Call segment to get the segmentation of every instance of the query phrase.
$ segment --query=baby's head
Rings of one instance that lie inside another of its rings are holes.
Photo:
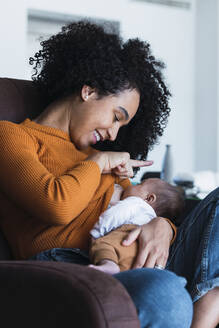
[[[130,186],[124,190],[121,199],[124,199],[128,197],[133,196],[140,197],[152,206],[155,211],[157,216],[160,216],[170,218],[175,218],[179,217],[184,207],[184,197],[181,191],[177,187],[173,186],[166,182],[160,179],[156,178],[150,178],[145,180],[139,184]]]

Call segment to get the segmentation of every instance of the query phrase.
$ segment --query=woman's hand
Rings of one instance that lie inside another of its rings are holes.
[[[150,222],[131,231],[122,244],[125,246],[128,246],[138,239],[139,245],[138,253],[132,268],[143,268],[141,267],[153,268],[158,265],[165,268],[169,253],[170,242],[171,242],[173,236],[173,232],[171,226],[164,218],[158,217],[150,221]]]
[[[153,161],[146,161],[134,160],[130,159],[130,157],[129,153],[125,152],[112,152],[104,151],[106,152],[101,152],[95,153],[95,154],[88,157],[87,160],[91,160],[96,162],[99,166],[101,171],[101,173],[105,174],[108,173],[113,173],[121,177],[133,177],[133,167],[139,167],[148,166],[153,164]]]

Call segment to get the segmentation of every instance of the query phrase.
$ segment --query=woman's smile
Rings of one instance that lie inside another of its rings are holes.
[[[95,144],[101,140],[102,139],[100,135],[97,130],[95,130],[93,136],[94,134],[94,144]]]

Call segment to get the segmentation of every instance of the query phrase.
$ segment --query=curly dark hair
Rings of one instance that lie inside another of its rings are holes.
[[[137,38],[128,40],[124,43],[119,35],[105,32],[103,27],[86,21],[79,21],[63,27],[60,33],[51,37],[47,40],[41,42],[42,50],[38,51],[35,56],[30,58],[30,64],[34,65],[35,72],[32,76],[33,81],[42,95],[46,105],[60,98],[79,93],[84,85],[88,85],[97,90],[99,98],[110,95],[115,95],[127,89],[137,89],[140,94],[140,104],[137,113],[130,123],[120,129],[117,138],[114,142],[105,141],[94,147],[101,150],[122,151],[130,152],[131,159],[146,159],[148,152],[156,142],[158,137],[161,136],[166,125],[168,116],[170,111],[168,104],[170,93],[165,83],[161,72],[164,67],[163,63],[155,58],[151,53],[150,46],[147,42],[142,41]]]

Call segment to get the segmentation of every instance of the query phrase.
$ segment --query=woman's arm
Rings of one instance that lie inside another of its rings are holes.
[[[83,161],[77,164],[62,176],[56,177],[40,162],[37,154],[38,146],[34,138],[21,128],[13,124],[13,128],[9,128],[5,124],[1,124],[0,133],[0,159],[1,167],[0,171],[1,191],[13,202],[31,215],[41,219],[41,220],[50,224],[66,224],[73,220],[86,207],[93,196],[100,182],[101,175],[101,171],[97,163],[90,161]]]

